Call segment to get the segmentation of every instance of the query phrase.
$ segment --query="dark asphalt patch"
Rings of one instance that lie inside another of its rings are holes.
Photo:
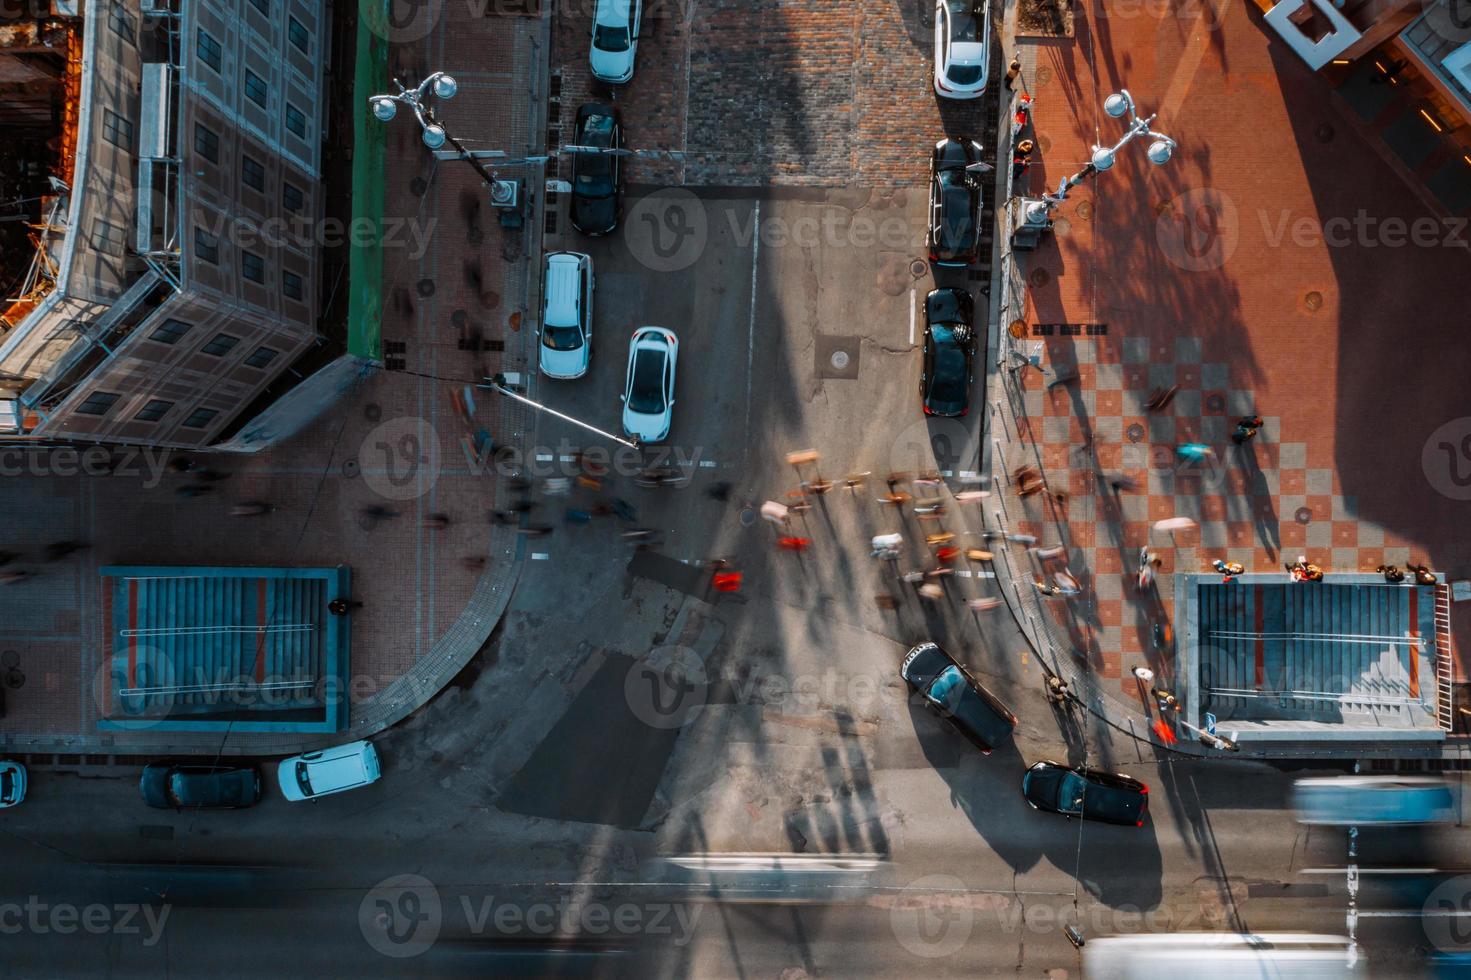
[[[636,552],[628,567],[628,571],[635,576],[651,580],[688,595],[701,596],[705,593],[709,574],[709,570],[676,560],[650,550]]]

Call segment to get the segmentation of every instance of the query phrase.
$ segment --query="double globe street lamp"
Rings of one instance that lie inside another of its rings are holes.
[[[1078,172],[1060,182],[1056,194],[1045,194],[1040,198],[1019,197],[1013,210],[1012,241],[1013,249],[1028,250],[1036,247],[1043,233],[1051,228],[1051,213],[1066,197],[1068,191],[1092,174],[1109,170],[1114,166],[1120,150],[1134,140],[1148,136],[1152,141],[1145,153],[1152,164],[1161,165],[1169,161],[1178,145],[1174,139],[1150,128],[1157,114],[1141,118],[1138,114],[1134,100],[1126,88],[1107,97],[1104,103],[1104,111],[1113,118],[1129,117],[1124,135],[1112,146],[1093,145],[1089,162]]]

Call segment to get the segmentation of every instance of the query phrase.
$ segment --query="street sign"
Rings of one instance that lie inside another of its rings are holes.
[[[1207,712],[1204,717],[1205,719],[1205,728],[1210,734],[1215,735],[1216,733],[1216,716],[1212,713]]]

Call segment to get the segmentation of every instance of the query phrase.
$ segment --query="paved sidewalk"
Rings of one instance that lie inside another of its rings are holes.
[[[1174,572],[1207,572],[1218,557],[1267,573],[1303,553],[1332,572],[1370,572],[1383,563],[1425,562],[1452,578],[1465,576],[1471,531],[1454,517],[1456,483],[1432,452],[1439,427],[1470,423],[1439,385],[1457,386],[1435,351],[1459,345],[1458,297],[1444,285],[1464,278],[1471,254],[1464,247],[1396,245],[1382,229],[1431,217],[1348,125],[1331,125],[1341,111],[1326,83],[1277,51],[1243,8],[1229,7],[1216,22],[1165,17],[1097,2],[1080,7],[1074,41],[1017,44],[1040,152],[1018,191],[1037,195],[1083,165],[1092,142],[1115,142],[1123,128],[1100,110],[1106,94],[1124,86],[1182,146],[1166,167],[1150,167],[1140,146],[1127,146],[1114,170],[1088,178],[1055,212],[1056,229],[1036,252],[1020,255],[1012,280],[1026,305],[1002,312],[1000,326],[1022,319],[1026,337],[1002,336],[1006,367],[990,366],[992,467],[999,495],[987,516],[1066,553],[1043,563],[1013,545],[1006,593],[1040,649],[1052,649],[1111,722],[1144,730],[1153,712],[1130,670],[1148,665],[1165,688],[1173,685],[1173,649],[1156,641],[1155,627],[1170,620]],[[1334,219],[1360,216],[1383,237],[1337,244],[1283,227],[1328,228]],[[1018,496],[1009,474],[1023,465],[1036,465],[1064,499]],[[1064,567],[1083,585],[1080,597],[1041,599],[1029,582]],[[1142,594],[1134,583],[1139,548],[1159,553],[1158,588]],[[1252,413],[1266,420],[1255,439],[1239,447],[1228,438],[1238,418]],[[1183,442],[1204,442],[1216,455],[1202,464],[1181,465],[1175,450]],[[1150,533],[1154,522],[1181,515],[1200,526],[1173,536]],[[1167,410],[1150,413],[1144,405],[1153,389],[1179,388]],[[1408,413],[1397,408],[1399,389],[1425,391],[1425,404]],[[1462,606],[1454,607],[1453,632],[1463,636],[1471,618]],[[1121,476],[1138,488],[1119,492],[1108,484]],[[1347,745],[1332,754],[1364,754]]]
[[[502,490],[493,463],[466,450],[482,429],[500,445],[520,446],[530,437],[525,410],[488,392],[475,392],[471,410],[460,398],[466,386],[495,371],[526,371],[534,339],[522,322],[534,302],[541,232],[539,175],[523,231],[501,229],[478,176],[464,162],[434,162],[410,116],[400,112],[388,134],[383,279],[386,370],[370,377],[297,438],[257,456],[199,455],[197,463],[226,475],[201,496],[178,496],[178,489],[201,481],[164,469],[165,458],[136,461],[107,476],[68,476],[50,456],[40,473],[0,479],[0,503],[13,518],[0,542],[34,578],[0,589],[0,652],[12,650],[25,684],[6,692],[6,714],[0,721],[0,752],[104,755],[216,753],[280,754],[323,742],[368,736],[407,716],[442,689],[482,648],[510,600],[523,560],[519,536],[486,520]],[[349,566],[359,609],[352,614],[349,729],[328,738],[262,734],[199,735],[97,731],[98,699],[106,671],[97,568],[112,564],[187,565]],[[434,30],[392,49],[390,71],[409,79],[414,65],[432,63],[456,75],[461,94],[441,110],[452,129],[477,146],[490,139],[515,156],[536,149],[541,139],[547,20],[521,17],[477,17],[466,5],[448,4]],[[65,540],[87,541],[91,547],[55,564],[39,560],[46,543]],[[276,509],[263,517],[231,517],[232,503],[265,500]],[[376,505],[398,515],[373,519],[363,512]],[[446,528],[425,519],[440,513],[450,518]]]

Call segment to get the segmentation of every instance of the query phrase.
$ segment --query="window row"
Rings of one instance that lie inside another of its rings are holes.
[[[195,227],[195,256],[201,260],[216,265],[220,263],[220,243],[218,237]],[[257,253],[241,249],[241,273],[246,280],[262,285],[266,284],[266,259]],[[299,274],[283,269],[281,287],[283,295],[297,301],[304,301],[304,279]]]
[[[118,393],[98,391],[91,394],[77,406],[76,412],[96,416],[106,416],[121,397]],[[151,399],[133,417],[135,421],[157,422],[163,419],[177,403],[162,399]],[[196,408],[181,423],[184,428],[205,428],[219,413],[216,409]]]
[[[166,320],[150,334],[149,339],[167,345],[174,345],[192,329],[193,325],[181,320],[171,318]],[[213,356],[223,356],[235,348],[239,342],[239,338],[229,334],[221,332],[200,348],[201,352]],[[258,369],[265,368],[279,356],[279,351],[262,345],[243,361],[247,366]]]
[[[202,123],[195,122],[194,151],[209,163],[218,164],[220,159],[220,135]],[[265,192],[266,169],[263,163],[247,154],[241,153],[241,179],[244,184],[260,192]],[[303,190],[287,181],[282,182],[282,205],[289,212],[298,213],[304,208],[305,194]]]
[[[196,39],[196,51],[198,59],[218,74],[222,72],[222,47],[219,41],[203,28],[197,28]],[[294,17],[288,15],[287,36],[289,43],[304,55],[311,56],[311,33],[308,28]],[[247,79],[254,76],[247,70]],[[115,21],[114,30],[119,29]],[[264,104],[263,97],[259,103]]]

